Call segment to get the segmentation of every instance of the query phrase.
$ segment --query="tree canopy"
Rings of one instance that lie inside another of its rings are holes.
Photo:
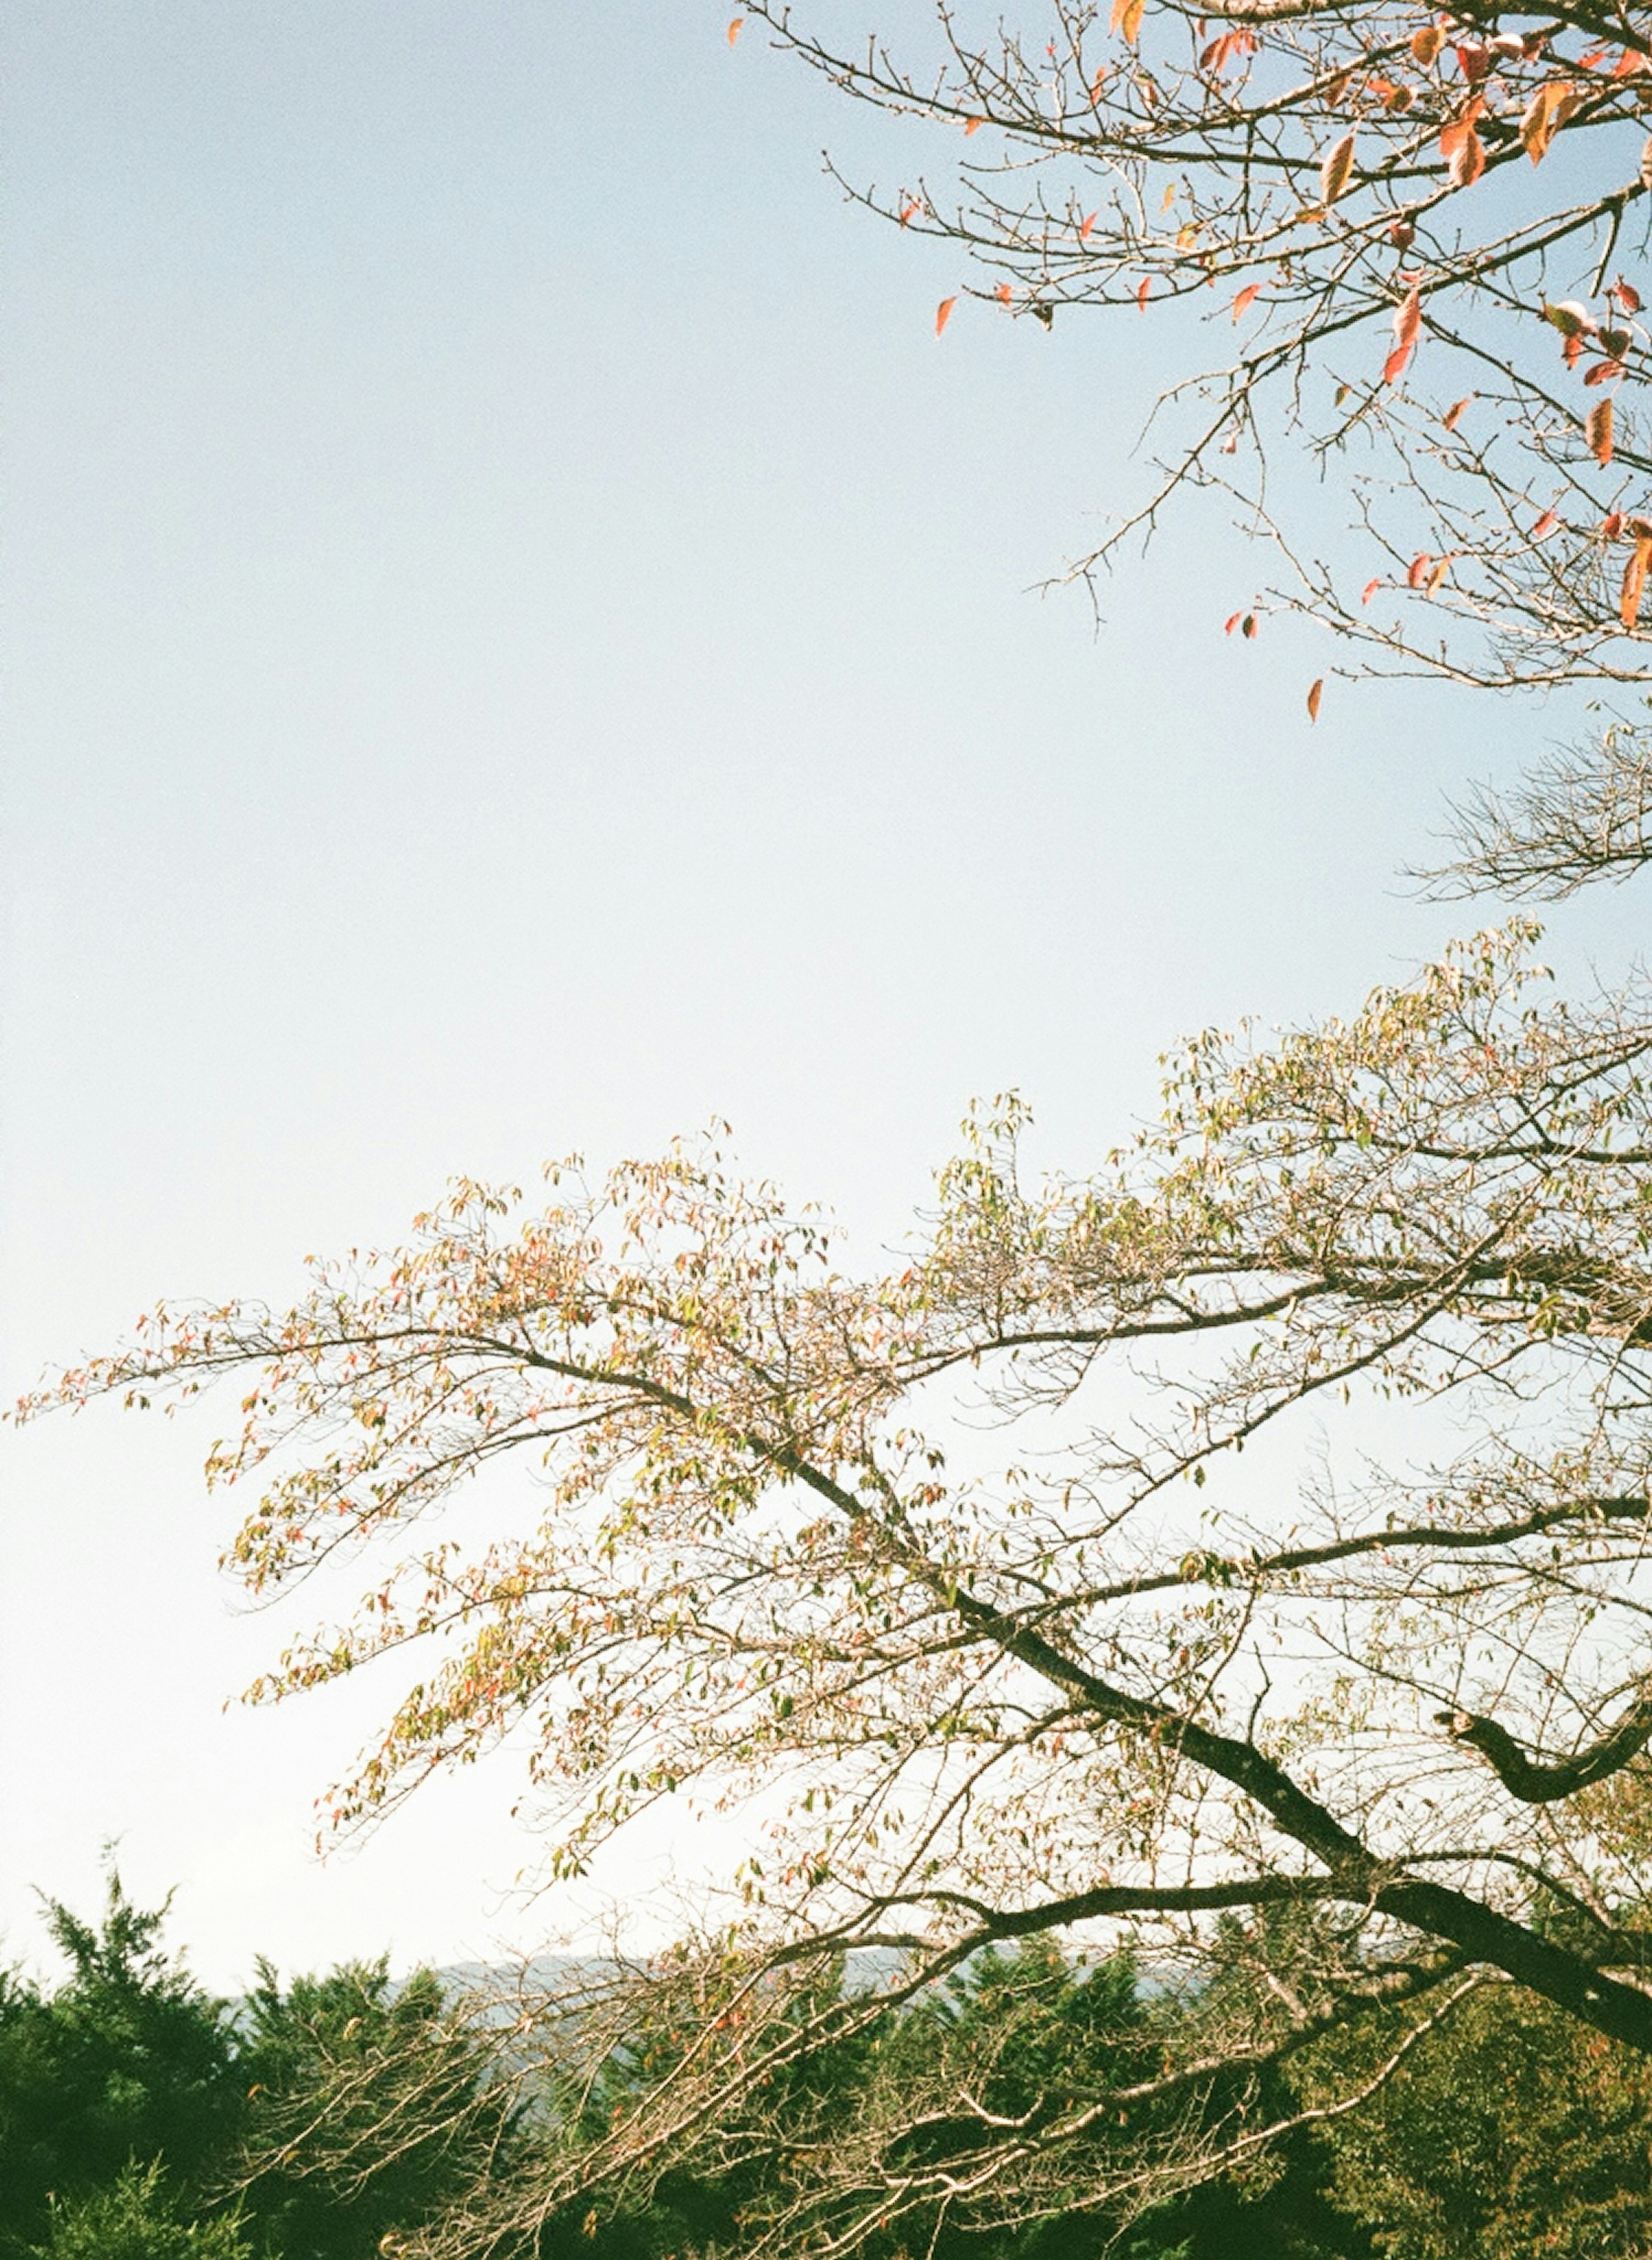
[[[1283,414],[1325,458],[1360,462],[1370,583],[1349,591],[1268,519],[1295,601],[1388,663],[1502,684],[1646,676],[1640,603],[1652,540],[1641,490],[1651,464],[1626,404],[1646,370],[1641,287],[1625,271],[1645,249],[1643,155],[1652,99],[1652,26],[1622,8],[1471,4],[1448,12],[1384,0],[1118,0],[1108,13],[1083,0],[1056,0],[1021,26],[942,9],[937,45],[840,46],[819,27],[819,11],[761,0],[749,14],[848,94],[968,138],[940,184],[850,191],[901,227],[954,242],[987,270],[973,294],[1048,326],[1073,309],[1209,309],[1222,365],[1172,388],[1191,415],[1155,490],[1074,569],[1090,574],[1188,479],[1238,488]],[[1386,476],[1398,480],[1411,511],[1383,493]]]
[[[211,1454],[211,1481],[258,1487],[225,1559],[252,1592],[268,1597],[341,1556],[367,1565],[360,1610],[294,1645],[254,1693],[279,1698],[375,1664],[404,1675],[385,1728],[331,1799],[336,1828],[366,1824],[430,1775],[512,1739],[561,1875],[662,1800],[762,1792],[735,1928],[707,1950],[748,1970],[772,2048],[723,2014],[624,2140],[662,2149],[782,2060],[875,2012],[852,1998],[797,2020],[774,1975],[856,1947],[895,1951],[910,1995],[991,1943],[1124,1921],[1158,1968],[1209,1972],[1223,1912],[1245,1915],[1256,1982],[1230,1992],[1220,2062],[1260,2068],[1329,2029],[1410,2003],[1389,2056],[1491,1972],[1514,1979],[1584,2027],[1652,2054],[1640,1870],[1612,1824],[1612,1792],[1652,1738],[1646,1643],[1652,1014],[1640,994],[1581,1005],[1550,998],[1522,926],[1487,934],[1352,1017],[1277,1040],[1206,1035],[1169,1062],[1162,1119],[1095,1176],[1024,1183],[1025,1112],[1012,1101],[975,1120],[906,1262],[869,1277],[840,1269],[824,1222],[736,1175],[714,1138],[588,1185],[572,1163],[552,1170],[547,1205],[463,1183],[402,1248],[323,1264],[298,1305],[155,1312],[132,1346],[68,1374],[24,1410],[114,1392],[141,1400],[244,1375],[243,1425]],[[1112,2151],[1118,2111],[1142,2123],[1211,2070],[1197,2049],[1105,2099],[1076,2093],[1030,2128],[982,2110],[970,2173],[1012,2186],[1051,2152]],[[433,1526],[456,1489],[507,1455],[536,1472],[508,1529],[475,1548]],[[926,2202],[955,2168],[906,2157],[883,2201]],[[1294,1977],[1271,1960],[1288,1914]]]
[[[1151,471],[1095,544],[1062,569],[1098,592],[1192,489],[1225,501],[1269,560],[1255,591],[1216,592],[1190,573],[1173,631],[1253,635],[1270,611],[1295,611],[1333,633],[1335,672],[1423,675],[1505,690],[1593,683],[1620,695],[1649,681],[1652,459],[1636,398],[1648,368],[1646,190],[1652,182],[1652,22],[1624,8],[1470,4],[1447,12],[1398,0],[1055,0],[1017,21],[965,7],[937,9],[931,38],[908,17],[897,41],[847,44],[818,6],[757,0],[746,15],[847,96],[910,121],[912,171],[890,187],[837,174],[847,195],[898,229],[954,247],[975,270],[937,310],[939,328],[970,297],[1000,318],[1051,327],[1096,312],[1113,318],[1112,383],[1140,381]],[[1567,893],[1590,877],[1625,876],[1651,857],[1652,756],[1636,697],[1580,741],[1463,796],[1457,852],[1434,877],[1446,892]],[[1343,505],[1343,537],[1304,498],[1303,454]],[[1317,719],[1324,678],[1307,690]]]

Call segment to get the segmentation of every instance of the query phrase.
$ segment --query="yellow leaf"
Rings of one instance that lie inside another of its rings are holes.
[[[1320,177],[1323,198],[1327,206],[1334,203],[1347,189],[1353,173],[1355,135],[1351,131],[1337,142],[1323,161],[1320,169]]]

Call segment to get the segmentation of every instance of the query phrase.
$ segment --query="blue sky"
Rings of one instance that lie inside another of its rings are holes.
[[[169,0],[16,0],[3,36],[7,261],[3,1335],[7,1384],[111,1340],[155,1297],[285,1292],[305,1250],[392,1237],[453,1172],[526,1178],[552,1153],[611,1158],[726,1115],[753,1166],[833,1205],[869,1255],[900,1234],[970,1096],[1019,1086],[1053,1162],[1098,1158],[1152,1100],[1155,1055],[1181,1030],[1249,1012],[1282,1021],[1344,1006],[1434,948],[1455,922],[1398,886],[1452,783],[1531,755],[1562,718],[1424,690],[1331,690],[1313,729],[1302,695],[1329,655],[1303,628],[1222,638],[1259,571],[1220,520],[1189,515],[1107,589],[1099,635],[1081,596],[1030,594],[1136,487],[1131,448],[1168,348],[1144,323],[1008,324],[967,303],[937,340],[933,307],[967,278],[951,252],[879,229],[821,176],[823,145],[859,176],[911,177],[931,146],[861,113],[697,0],[283,0],[239,10]],[[101,1412],[7,1441],[0,1548],[0,1954],[36,1950],[32,1886],[85,1899],[108,1835],[142,1892],[180,1885],[179,1927],[222,1983],[261,1947],[291,1967],[361,1950],[459,1958],[551,1920],[503,1894],[526,1850],[504,1816],[512,1783],[482,1772],[393,1822],[362,1855],[316,1865],[309,1807],[372,1713],[370,1690],[271,1717],[221,1709],[284,1629],[238,1613],[212,1566],[228,1520],[197,1472],[212,1417],[167,1426]],[[1570,962],[1634,940],[1620,898],[1556,922]]]

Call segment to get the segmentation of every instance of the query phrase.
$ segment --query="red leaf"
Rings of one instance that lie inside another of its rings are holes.
[[[1233,319],[1236,322],[1241,318],[1257,297],[1261,287],[1260,283],[1252,283],[1241,290],[1234,299],[1232,311]]]
[[[1466,82],[1472,85],[1484,77],[1489,70],[1491,60],[1488,48],[1482,45],[1458,44],[1455,49],[1459,67]]]
[[[901,205],[898,215],[899,225],[905,228],[921,208],[917,201],[907,201]]]
[[[1139,310],[1145,312],[1151,290],[1151,277],[1143,276],[1136,293],[1136,301]]]
[[[1553,509],[1547,509],[1534,524],[1531,531],[1531,540],[1535,542],[1544,540],[1555,529],[1559,523],[1558,516]]]
[[[1422,587],[1427,579],[1429,570],[1434,560],[1429,553],[1422,553],[1413,559],[1406,573],[1406,585],[1413,590]]]
[[[956,295],[943,300],[938,306],[935,318],[935,332],[938,336],[944,332],[956,303]]]
[[[1318,678],[1311,685],[1306,697],[1306,709],[1311,722],[1317,721],[1321,702],[1324,686],[1324,678]]]
[[[1595,363],[1585,374],[1584,381],[1586,387],[1592,387],[1618,379],[1626,374],[1626,367],[1621,360],[1609,357]]]
[[[1098,212],[1091,211],[1081,223],[1078,232],[1081,243],[1086,242],[1097,222]]]
[[[1578,60],[1577,68],[1587,69],[1596,68],[1604,59],[1608,51],[1607,46],[1600,46],[1591,50]]]
[[[1612,287],[1612,293],[1626,313],[1632,316],[1641,310],[1642,303],[1641,293],[1620,275]]]
[[[1243,614],[1237,611],[1227,619],[1224,626],[1224,633],[1231,636],[1236,626],[1240,626]]]
[[[1367,583],[1362,593],[1361,599],[1362,605],[1368,604],[1373,596],[1382,585],[1382,580],[1378,577],[1373,579]]]
[[[1603,521],[1600,530],[1601,539],[1609,541],[1616,540],[1622,531],[1625,521],[1623,513],[1613,511]]]

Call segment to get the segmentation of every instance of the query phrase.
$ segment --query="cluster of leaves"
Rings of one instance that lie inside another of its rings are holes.
[[[235,2006],[206,1993],[159,1943],[166,1911],[134,1908],[112,1870],[103,1921],[91,1927],[57,1902],[47,1906],[51,1935],[69,1964],[66,1980],[49,1991],[8,1974],[0,1987],[0,2251],[10,2260],[354,2260],[387,2234],[417,2228],[455,2191],[487,2175],[505,2130],[484,2089],[489,2049],[451,2010],[429,1971],[392,1986],[385,1962],[282,1985],[266,1964],[253,1995]]]

